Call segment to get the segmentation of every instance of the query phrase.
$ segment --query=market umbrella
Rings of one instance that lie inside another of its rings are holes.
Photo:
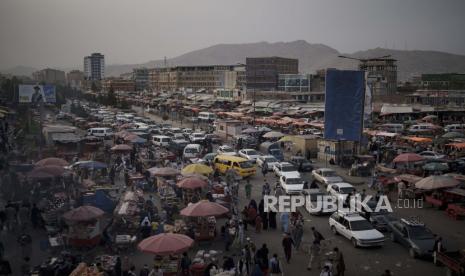
[[[156,167],[155,167],[148,169],[148,170],[152,176],[172,176],[180,174],[179,170],[173,168],[167,167],[160,168]]]
[[[41,175],[45,175],[47,174],[51,176],[52,177],[58,177],[63,175],[66,171],[62,166],[48,165],[47,166],[43,166],[35,167],[32,171],[28,173],[28,176],[32,178],[36,178],[33,176]]]
[[[424,159],[424,157],[414,153],[404,153],[399,155],[392,161],[395,163],[403,163],[414,162],[423,161]]]
[[[132,149],[132,147],[126,144],[118,144],[120,145],[116,145],[111,148],[112,151],[131,151]]]
[[[279,142],[289,142],[293,141],[291,136],[285,136],[281,138],[280,137]]]
[[[27,172],[27,177],[34,179],[42,179],[53,178],[54,176],[46,172],[40,171],[32,171],[28,173]]]
[[[185,173],[181,172],[181,174],[182,176],[187,178],[192,177],[207,181],[208,179],[208,177],[204,175],[195,173]]]
[[[258,130],[258,131],[263,132],[269,132],[273,130],[267,127],[260,127]]]
[[[185,235],[180,234],[168,233],[163,233],[161,234],[155,235],[147,238],[141,241],[137,246],[139,250],[143,252],[148,253],[159,255],[171,255],[178,254],[182,253],[186,251],[192,246],[194,241],[189,237]]]
[[[191,164],[187,166],[182,169],[182,173],[191,173],[207,175],[213,173],[213,169],[210,167],[206,165],[197,163],[198,164]]]
[[[423,166],[423,169],[427,171],[445,171],[449,169],[448,165],[444,163],[434,162],[430,162],[432,163],[428,163]]]
[[[203,200],[196,203],[192,203],[180,211],[180,214],[184,216],[193,217],[199,217],[218,216],[223,215],[229,212],[229,210],[225,207],[217,203],[208,201],[209,200]]]
[[[442,135],[442,138],[449,139],[461,138],[465,138],[465,134],[458,132],[449,132]]]
[[[423,116],[422,120],[434,120],[438,118],[436,115],[428,115],[424,117]]]
[[[81,206],[77,208],[71,210],[64,214],[63,216],[66,220],[76,222],[86,221],[90,221],[98,218],[104,215],[104,211],[96,207],[92,206],[86,206]]]
[[[256,133],[259,131],[256,129],[251,127],[246,129],[245,129],[241,132],[244,134],[249,134]]]
[[[262,136],[265,138],[280,138],[286,135],[283,134],[283,133],[275,131],[271,131],[266,133]]]
[[[195,189],[204,187],[208,185],[207,181],[204,180],[197,177],[188,177],[179,181],[177,184],[178,187],[188,189]]]
[[[91,169],[102,169],[107,168],[107,165],[104,163],[96,161],[90,160],[86,160],[88,161],[79,161],[71,165],[73,166],[70,167],[75,167]]]
[[[434,175],[425,178],[415,183],[415,187],[419,189],[427,190],[431,190],[443,188],[449,188],[457,186],[460,182],[452,177],[448,176],[440,175]]]
[[[50,158],[46,158],[38,161],[34,164],[37,166],[47,166],[49,165],[60,166],[64,167],[69,165],[69,163],[65,160],[61,158],[51,157]]]

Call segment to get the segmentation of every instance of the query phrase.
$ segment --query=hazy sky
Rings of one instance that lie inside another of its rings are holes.
[[[126,63],[140,63],[161,58],[177,56],[186,52],[221,43],[267,42],[288,41],[303,39],[311,43],[323,43],[345,53],[377,47],[437,50],[465,54],[465,0],[272,0],[63,0],[0,0],[0,69],[20,65],[26,65],[38,68],[47,67],[81,67],[83,56],[93,52],[101,52],[105,55],[107,64]]]

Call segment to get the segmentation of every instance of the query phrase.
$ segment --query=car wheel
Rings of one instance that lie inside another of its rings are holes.
[[[331,226],[331,232],[332,230],[333,234],[338,235],[338,233],[335,227],[336,226]]]
[[[351,240],[352,244],[354,247],[355,248],[359,247],[358,246],[356,239],[352,238]]]
[[[392,231],[390,235],[390,237],[392,242],[397,242],[397,240],[395,235]]]
[[[410,248],[409,250],[409,254],[411,258],[416,258],[417,256],[417,254],[413,248]]]

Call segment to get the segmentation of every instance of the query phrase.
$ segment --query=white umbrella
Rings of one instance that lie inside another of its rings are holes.
[[[459,183],[459,181],[449,176],[439,175],[434,175],[425,178],[415,183],[415,187],[419,189],[426,190],[431,190],[445,188],[449,188],[457,186]]]
[[[263,135],[264,138],[280,138],[286,135],[283,134],[283,133],[275,131],[270,131]]]

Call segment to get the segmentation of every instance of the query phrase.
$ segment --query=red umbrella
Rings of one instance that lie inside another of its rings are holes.
[[[187,177],[178,182],[177,185],[178,187],[188,189],[194,189],[201,188],[207,186],[208,183],[206,181],[196,177]]]
[[[423,161],[424,159],[424,157],[414,153],[404,153],[399,155],[392,161],[395,163],[399,163],[414,162]]]
[[[160,177],[167,176],[172,176],[180,174],[180,171],[176,169],[168,167],[159,168],[155,167],[148,169],[151,175],[156,176],[162,176]]]
[[[90,221],[98,218],[104,215],[104,211],[98,208],[91,206],[83,206],[76,208],[69,211],[62,216],[67,220],[75,222],[86,221]]]
[[[52,157],[51,158],[47,158],[40,160],[35,163],[36,166],[46,166],[51,165],[56,166],[60,166],[64,167],[65,166],[69,166],[69,163],[65,160],[60,158]]]
[[[118,144],[120,145],[116,145],[111,148],[112,151],[131,151],[132,149],[132,147],[128,145],[124,144]]]
[[[152,236],[141,241],[138,245],[138,249],[143,252],[148,253],[159,255],[169,255],[178,254],[186,251],[192,246],[194,241],[189,237],[185,235],[180,234],[168,233],[163,233],[156,235]]]
[[[34,178],[36,177],[34,176],[42,175],[42,176],[46,175],[50,175],[51,177],[55,177],[62,176],[65,172],[66,170],[61,166],[47,165],[45,166],[40,166],[35,168],[30,172],[28,174],[29,177]]]
[[[193,204],[190,204],[186,207],[180,211],[180,214],[185,216],[194,217],[220,216],[229,212],[229,210],[223,206],[217,203],[212,202],[205,200],[203,200]]]

